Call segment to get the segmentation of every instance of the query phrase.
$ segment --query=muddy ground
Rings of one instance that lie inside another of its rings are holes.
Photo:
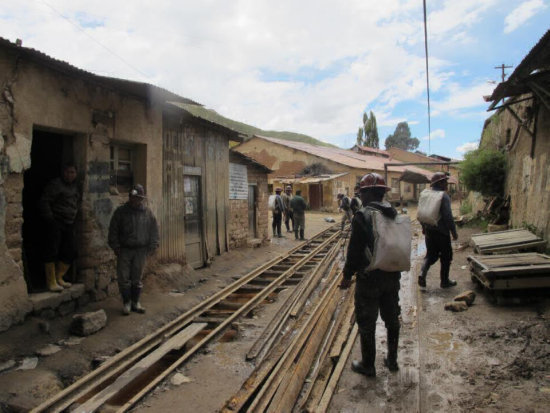
[[[359,344],[356,344],[332,401],[330,411],[347,412],[382,411],[505,411],[546,412],[550,401],[550,362],[549,299],[537,298],[528,303],[505,306],[492,303],[485,292],[478,290],[475,304],[463,313],[443,311],[443,305],[458,293],[475,287],[470,278],[466,259],[472,252],[470,248],[455,253],[450,275],[460,283],[455,289],[443,290],[439,289],[439,262],[429,271],[427,291],[421,292],[415,284],[421,257],[424,253],[423,239],[418,227],[414,239],[414,262],[410,273],[403,273],[401,293],[402,325],[399,354],[400,372],[392,375],[381,365],[385,350],[385,331],[380,321],[378,335],[377,378],[367,379],[348,370],[351,360],[359,357]],[[143,302],[147,309],[146,315],[121,316],[119,299],[114,297],[88,306],[85,310],[106,309],[108,326],[93,336],[67,342],[71,316],[49,321],[31,319],[0,334],[0,372],[0,411],[26,410],[68,385],[100,363],[230,283],[239,276],[295,246],[295,242],[288,233],[288,238],[278,239],[261,248],[236,250],[217,258],[211,267],[195,271],[173,265],[160,267],[146,277]],[[152,412],[169,411],[209,412],[217,410],[238,389],[255,366],[244,360],[244,356],[264,327],[278,310],[288,291],[283,291],[275,302],[258,308],[252,317],[239,320],[237,336],[231,341],[214,343],[193,358],[141,402],[135,410]],[[60,344],[62,350],[49,356],[38,356],[36,368],[16,371],[23,361],[32,362],[36,352],[50,344]],[[315,233],[331,225],[323,219],[331,214],[307,214],[307,233]],[[456,246],[466,243],[472,233],[480,232],[475,228],[461,228]],[[412,209],[408,211],[413,219],[416,212]]]

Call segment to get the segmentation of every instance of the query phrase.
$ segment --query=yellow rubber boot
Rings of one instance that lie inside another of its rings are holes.
[[[63,288],[57,284],[56,277],[55,263],[51,262],[49,263],[45,263],[45,272],[48,290],[52,292],[59,292],[63,290]]]
[[[63,277],[66,273],[70,267],[70,264],[67,264],[61,261],[58,261],[56,265],[56,280],[58,285],[64,288],[70,288],[72,284],[63,280]]]

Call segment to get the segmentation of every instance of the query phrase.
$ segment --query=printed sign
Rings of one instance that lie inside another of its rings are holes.
[[[248,199],[248,186],[247,169],[245,165],[229,163],[229,199]]]

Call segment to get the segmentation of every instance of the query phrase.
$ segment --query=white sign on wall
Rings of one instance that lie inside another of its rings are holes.
[[[248,186],[247,169],[245,165],[229,163],[229,199],[248,199]]]

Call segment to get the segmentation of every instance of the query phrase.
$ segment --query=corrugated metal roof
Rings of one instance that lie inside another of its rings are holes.
[[[305,152],[318,157],[325,159],[353,168],[378,171],[384,171],[384,164],[389,162],[397,166],[389,166],[387,170],[395,172],[403,172],[405,168],[398,166],[399,162],[387,158],[364,155],[349,150],[338,148],[322,147],[300,142],[285,140],[256,135],[253,137],[266,140],[270,142]]]
[[[298,183],[302,184],[317,183],[332,180],[349,174],[347,173],[342,173],[338,174],[329,174],[314,176],[306,176],[293,178],[281,177],[277,177],[273,180],[279,181],[285,184],[290,183]]]
[[[230,154],[239,158],[245,162],[255,166],[267,173],[272,173],[273,171],[266,166],[240,152],[230,149]]]
[[[35,49],[17,45],[4,38],[0,37],[0,46],[39,64],[70,76],[74,76],[86,79],[88,81],[107,88],[113,89],[135,96],[154,101],[164,102],[170,100],[183,102],[198,105],[200,104],[157,86],[146,83],[110,77],[100,76],[74,66],[64,61],[56,59],[41,52]]]
[[[355,145],[352,149],[356,147],[360,149],[362,151],[377,154],[383,155],[387,157],[390,157],[390,153],[384,150],[376,148],[374,148],[366,146],[359,145]]]

